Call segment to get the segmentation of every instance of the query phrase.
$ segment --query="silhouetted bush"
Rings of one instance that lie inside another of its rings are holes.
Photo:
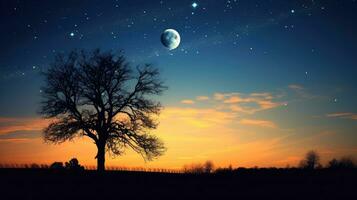
[[[200,163],[188,165],[184,165],[183,170],[184,173],[193,173],[197,174],[208,173],[212,173],[214,170],[214,165],[212,161],[207,161],[203,164],[200,164]]]
[[[83,171],[84,169],[84,167],[80,165],[78,159],[74,158],[73,157],[70,161],[65,163],[65,168],[69,170],[79,171]]]
[[[183,168],[183,172],[186,173],[191,173],[200,174],[205,172],[204,167],[202,164],[193,164],[189,165],[185,165]]]
[[[35,163],[34,163],[30,165],[30,168],[35,169],[39,169],[40,167],[41,166]]]
[[[352,169],[357,167],[353,160],[351,158],[347,157],[344,157],[339,160],[335,159],[335,158],[330,161],[329,162],[327,167],[331,169]]]
[[[232,165],[227,166],[229,167],[217,168],[215,171],[215,173],[232,173],[234,171]],[[242,167],[239,169],[244,169],[246,168],[242,168]]]
[[[55,162],[50,165],[50,169],[60,170],[64,169],[64,166],[62,162]]]

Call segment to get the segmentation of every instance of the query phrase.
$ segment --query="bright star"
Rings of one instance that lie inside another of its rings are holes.
[[[295,13],[295,10],[293,9],[292,8],[291,13]]]
[[[193,2],[191,6],[194,8],[198,7],[198,4],[195,2]]]
[[[71,31],[70,36],[73,37],[74,35],[73,31],[72,33]]]

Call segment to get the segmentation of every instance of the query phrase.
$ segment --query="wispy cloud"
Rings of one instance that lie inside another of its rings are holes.
[[[300,85],[295,84],[291,84],[287,87],[289,88],[296,91],[300,90],[304,90],[304,87]]]
[[[22,143],[27,142],[32,140],[28,138],[1,138],[0,141],[0,143]]]
[[[211,99],[207,96],[198,96],[197,95],[196,100],[201,101],[205,101]]]
[[[188,99],[184,99],[186,100],[182,100],[181,103],[184,104],[194,104],[195,102],[195,101]]]
[[[201,108],[186,108],[174,107],[170,107],[165,109],[163,113],[160,115],[160,119],[175,119],[175,121],[180,121],[197,127],[201,127],[201,128],[219,125],[224,125],[230,123],[234,118],[235,120],[235,116],[233,113],[220,111],[214,109],[208,108],[207,109]]]
[[[215,93],[214,95],[214,99],[227,105],[228,106],[223,106],[224,108],[228,107],[231,111],[244,113],[247,114],[253,114],[260,111],[272,109],[280,106],[285,104],[282,102],[276,102],[277,97],[274,96],[270,93],[252,93],[248,94],[236,93]]]
[[[326,117],[333,118],[339,118],[348,119],[357,120],[357,113],[343,112],[339,112],[341,113],[332,113],[326,114]]]
[[[8,118],[0,117],[0,135],[10,134],[11,133],[21,131],[37,131],[41,130],[49,124],[49,120],[47,120],[39,118]]]
[[[304,99],[309,99],[322,98],[322,96],[314,94],[313,94],[307,89],[303,86],[298,84],[292,84],[288,85],[288,88],[298,96],[299,98]]]
[[[240,119],[240,124],[253,126],[257,126],[267,128],[277,128],[277,126],[274,122],[266,120],[262,120],[248,119],[242,119],[241,121]]]

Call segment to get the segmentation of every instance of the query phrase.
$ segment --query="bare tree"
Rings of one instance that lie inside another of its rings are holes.
[[[58,144],[72,139],[78,136],[86,136],[92,139],[96,145],[98,150],[96,157],[98,171],[105,171],[105,155],[106,151],[113,155],[121,155],[128,146],[138,153],[142,155],[145,160],[150,160],[163,154],[165,150],[163,143],[154,135],[149,134],[149,131],[156,128],[158,124],[153,117],[158,115],[162,107],[159,102],[153,100],[151,96],[161,94],[166,88],[160,78],[158,69],[148,64],[141,66],[137,66],[134,71],[127,62],[122,54],[116,55],[110,52],[104,53],[98,49],[89,53],[73,51],[67,55],[57,55],[55,61],[45,73],[45,85],[42,89],[43,98],[40,111],[43,117],[54,119],[44,131],[44,137],[45,141]]]
[[[310,169],[314,169],[320,166],[321,166],[320,161],[320,157],[316,151],[310,150],[312,151],[307,152],[306,156],[305,154],[305,159],[300,162],[300,167],[303,168]]]

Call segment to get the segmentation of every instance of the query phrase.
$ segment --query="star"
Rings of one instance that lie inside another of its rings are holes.
[[[74,37],[75,34],[72,32],[70,34],[71,37]]]
[[[295,10],[293,9],[292,8],[291,13],[295,13]]]
[[[195,2],[194,2],[191,4],[192,8],[196,9],[194,8],[198,7],[198,4]]]

